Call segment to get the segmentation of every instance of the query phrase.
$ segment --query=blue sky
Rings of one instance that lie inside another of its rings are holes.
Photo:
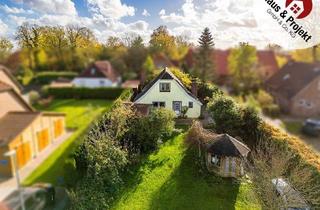
[[[133,34],[142,36],[147,42],[152,30],[161,25],[167,25],[170,32],[174,35],[181,35],[195,43],[204,27],[209,27],[213,33],[216,41],[217,48],[226,48],[237,44],[243,41],[247,41],[253,44],[264,46],[267,45],[263,35],[257,26],[253,13],[253,0],[142,0],[38,0],[1,0],[0,5],[0,36],[8,37],[12,39],[18,26],[26,22],[39,25],[60,25],[64,26],[69,25],[78,25],[85,26],[91,29],[100,41],[104,42],[110,36],[115,36],[122,37],[128,34]]]

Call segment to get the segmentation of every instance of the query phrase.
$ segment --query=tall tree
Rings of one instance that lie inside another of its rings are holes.
[[[56,66],[59,70],[63,70],[66,68],[65,61],[65,55],[68,44],[68,39],[67,41],[66,33],[64,28],[60,26],[56,26],[58,27],[45,27],[44,29],[45,33],[43,35],[43,47],[48,55],[50,55],[50,57],[55,57],[56,61],[55,67]]]
[[[166,26],[161,26],[156,29],[155,29],[151,35],[151,37],[149,42],[150,46],[150,50],[152,54],[156,54],[163,53],[167,56],[171,57],[175,52],[174,52],[176,49],[175,37],[170,35],[168,30]]]
[[[238,94],[246,94],[251,91],[256,89],[259,84],[259,79],[256,67],[257,60],[257,56],[255,47],[251,46],[247,43],[240,43],[239,47],[232,49],[230,54],[228,58],[228,65],[232,76],[233,90]]]
[[[0,63],[4,63],[13,48],[13,45],[8,39],[4,38],[0,38]]]
[[[79,57],[78,50],[82,48],[86,48],[86,49],[91,46],[93,42],[96,42],[92,31],[89,29],[85,27],[74,26],[70,26],[66,28],[66,31],[69,49],[71,54],[71,65],[73,70],[81,71],[81,66],[79,63]]]
[[[29,68],[37,70],[39,69],[39,63],[40,65],[39,59],[40,47],[42,28],[36,25],[30,25],[26,23],[19,27],[17,33],[16,39],[17,39],[21,48],[26,49],[27,49],[29,62]],[[34,64],[33,66],[33,62],[34,60]]]
[[[212,58],[213,50],[215,43],[214,45],[214,40],[209,28],[206,27],[202,33],[198,41],[199,45],[200,45],[198,55],[197,53],[196,60],[196,66],[195,68],[197,76],[199,76],[201,80],[205,81],[212,80],[212,75],[214,71],[214,64]]]

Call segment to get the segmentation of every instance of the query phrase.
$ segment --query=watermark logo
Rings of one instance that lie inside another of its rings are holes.
[[[288,49],[299,49],[311,47],[320,43],[320,26],[319,22],[320,12],[319,4],[314,4],[314,0],[257,0],[255,3],[255,15],[259,29],[263,30],[265,37],[270,40],[269,44],[276,44]]]
[[[306,17],[310,14],[312,10],[313,4],[312,0],[286,0],[286,8],[289,8],[294,14],[297,19],[302,19]]]

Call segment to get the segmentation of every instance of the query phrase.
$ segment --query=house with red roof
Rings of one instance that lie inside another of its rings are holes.
[[[77,77],[71,82],[77,87],[99,88],[100,87],[116,87],[120,85],[121,81],[121,77],[117,71],[113,68],[112,64],[108,61],[96,61],[90,65]]]
[[[276,57],[274,52],[270,50],[258,50],[257,53],[257,60],[258,58],[257,66],[257,70],[263,80],[267,80],[269,78],[279,70],[278,63],[277,65]],[[230,71],[228,65],[228,59],[231,51],[229,50],[223,50],[215,49],[212,55],[212,61],[214,62],[215,68],[215,73],[219,80],[223,83],[224,83],[226,79],[230,76]],[[185,58],[185,63],[187,67],[191,69],[194,67],[195,63],[195,49],[190,49]]]

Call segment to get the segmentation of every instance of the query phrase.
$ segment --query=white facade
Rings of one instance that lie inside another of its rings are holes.
[[[184,107],[189,107],[186,114],[188,118],[199,118],[201,114],[202,103],[187,93],[185,89],[179,85],[177,81],[173,79],[159,79],[147,92],[134,102],[136,104],[152,104],[159,103],[166,108],[175,111],[177,115],[181,115],[177,109],[180,105],[180,110]],[[170,92],[160,92],[160,83],[170,83]]]
[[[117,82],[113,82],[110,80],[106,78],[76,78],[71,82],[77,87],[86,87],[91,88],[108,87],[115,87],[119,86],[121,79],[119,78]]]

